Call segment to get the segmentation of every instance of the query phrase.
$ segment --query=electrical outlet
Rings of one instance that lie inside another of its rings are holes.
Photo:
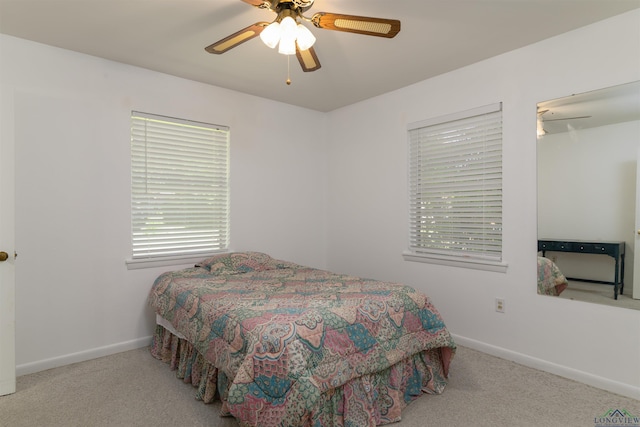
[[[505,300],[501,298],[496,298],[495,303],[495,308],[496,312],[503,313],[505,312]]]

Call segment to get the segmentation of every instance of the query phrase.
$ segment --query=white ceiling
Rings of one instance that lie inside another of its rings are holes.
[[[268,48],[257,37],[222,55],[205,53],[204,47],[255,22],[273,20],[276,14],[249,5],[239,0],[0,0],[0,32],[6,34],[96,56],[324,112],[357,102],[607,18],[640,7],[640,0],[413,0],[395,1],[373,0],[317,0],[307,16],[319,11],[397,19],[401,20],[401,31],[393,40],[309,27],[317,38],[314,48],[323,67],[315,72],[303,73],[295,57],[290,60],[292,85],[286,86],[287,58]]]

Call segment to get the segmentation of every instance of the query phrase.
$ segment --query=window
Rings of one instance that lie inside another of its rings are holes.
[[[408,128],[409,150],[409,249],[404,255],[407,260],[428,262],[499,271],[506,271],[506,265],[502,263],[502,109],[500,103],[447,116],[410,124]]]
[[[131,181],[132,261],[165,258],[173,259],[206,254],[227,249],[229,242],[229,131],[226,127],[136,112],[131,113]]]

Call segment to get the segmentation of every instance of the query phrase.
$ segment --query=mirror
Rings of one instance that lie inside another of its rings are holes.
[[[538,271],[538,294],[640,310],[640,81],[538,103],[537,107]],[[617,270],[620,295],[615,296]]]

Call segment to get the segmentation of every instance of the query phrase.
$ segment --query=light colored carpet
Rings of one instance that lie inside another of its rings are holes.
[[[640,300],[631,298],[632,289],[630,284],[625,284],[624,295],[619,295],[617,300],[614,299],[614,289],[612,285],[601,284],[577,281],[569,280],[567,288],[560,294],[560,298],[582,301],[601,304],[624,308],[635,309],[640,310]]]
[[[147,348],[144,348],[20,377],[17,381],[17,392],[12,395],[0,397],[0,425],[8,427],[24,427],[45,426],[49,427],[192,426],[230,427],[239,425],[231,418],[218,417],[219,403],[206,405],[194,398],[195,388],[178,380],[167,365],[151,357]],[[595,427],[595,420],[611,409],[623,409],[636,416],[640,416],[640,402],[459,346],[452,364],[450,382],[443,394],[435,396],[424,395],[403,411],[403,421],[392,425],[397,427],[538,426],[568,426]]]

